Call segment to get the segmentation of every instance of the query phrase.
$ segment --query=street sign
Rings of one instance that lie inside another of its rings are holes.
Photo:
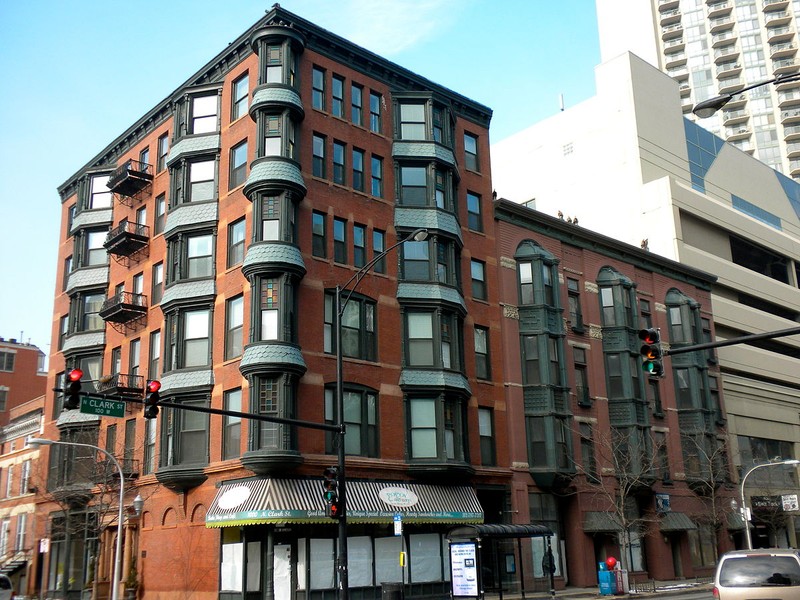
[[[394,529],[394,536],[398,536],[402,535],[402,518],[400,514],[395,514],[393,519]]]
[[[80,410],[81,413],[98,415],[102,416],[123,417],[125,409],[125,402],[110,400],[85,397],[81,397]]]

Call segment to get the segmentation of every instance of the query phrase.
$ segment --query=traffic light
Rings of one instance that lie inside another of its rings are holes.
[[[80,405],[81,379],[83,375],[83,370],[76,368],[70,371],[66,377],[67,382],[64,389],[63,409],[70,410],[78,409]]]
[[[644,342],[640,350],[640,354],[642,358],[642,370],[652,378],[659,378],[663,376],[664,372],[662,360],[663,355],[659,330],[655,328],[648,328],[639,331],[639,338]]]
[[[323,483],[323,497],[330,510],[330,505],[338,501],[338,468],[334,467],[327,467],[323,473],[324,480]]]
[[[157,417],[159,410],[158,406],[160,399],[159,391],[161,387],[160,381],[156,380],[148,381],[147,388],[147,395],[145,401],[145,406],[144,417],[148,419],[152,419]]]
[[[326,508],[326,515],[331,518],[336,519],[340,519],[343,515],[343,511],[341,506],[341,502],[337,501],[327,503]]]

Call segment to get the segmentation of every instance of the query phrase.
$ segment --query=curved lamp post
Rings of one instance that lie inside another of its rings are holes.
[[[73,442],[57,441],[48,439],[31,437],[27,439],[27,444],[34,447],[38,447],[42,445],[55,445],[72,446],[89,448],[102,453],[110,459],[119,473],[120,477],[118,520],[118,530],[115,549],[115,558],[113,578],[111,590],[111,600],[118,600],[119,596],[119,582],[121,574],[121,570],[122,550],[121,546],[122,534],[122,529],[124,518],[124,475],[121,467],[117,459],[111,453],[100,447],[89,444]]]
[[[337,565],[338,570],[339,600],[347,600],[349,596],[348,583],[347,526],[346,483],[345,468],[345,442],[346,426],[344,418],[342,331],[342,316],[349,300],[361,281],[375,265],[379,262],[390,252],[407,241],[424,241],[428,235],[427,229],[417,229],[370,260],[343,285],[337,285],[335,292],[336,375],[336,424],[339,429],[337,436],[338,500],[341,510],[341,515],[339,519]]]
[[[771,79],[745,86],[734,92],[720,95],[697,103],[692,109],[692,113],[701,118],[707,118],[713,115],[722,108],[734,97],[748,90],[771,84],[777,84],[800,80],[800,74],[791,74],[779,75]]]
[[[740,485],[740,495],[741,507],[745,529],[746,546],[748,550],[752,549],[752,541],[749,524],[750,519],[748,518],[749,510],[745,501],[745,486],[747,478],[752,472],[760,468],[788,465],[796,465],[800,464],[800,460],[794,459],[788,459],[780,461],[764,463],[756,465],[752,467],[744,473]]]

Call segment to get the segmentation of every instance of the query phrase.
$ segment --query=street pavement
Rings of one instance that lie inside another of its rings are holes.
[[[618,600],[645,598],[672,598],[684,600],[713,600],[712,591],[713,585],[709,583],[700,583],[690,580],[679,580],[677,581],[655,581],[645,586],[639,585],[639,591],[632,591],[626,594],[601,595],[597,586],[585,588],[570,587],[555,592],[555,600],[586,600],[593,599]],[[551,594],[542,592],[530,593],[526,592],[525,600],[537,600],[551,598]],[[503,600],[517,600],[521,596],[504,594]],[[498,598],[495,594],[491,598]],[[487,594],[487,599],[491,596]]]

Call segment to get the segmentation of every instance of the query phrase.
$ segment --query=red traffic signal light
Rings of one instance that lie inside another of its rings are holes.
[[[83,370],[76,368],[68,372],[66,376],[67,383],[64,389],[63,404],[63,408],[67,410],[73,410],[79,408],[80,404],[80,394],[82,386],[81,379],[83,375]]]
[[[342,504],[338,501],[327,503],[326,513],[328,517],[335,519],[341,519],[343,516],[343,511],[341,505]]]
[[[147,385],[147,396],[145,400],[145,406],[144,417],[148,419],[152,419],[157,417],[159,410],[158,405],[160,401],[160,396],[159,391],[161,387],[160,381],[156,380],[150,380]]]
[[[663,376],[664,372],[662,360],[663,354],[659,330],[655,328],[640,329],[638,336],[644,343],[640,349],[640,354],[642,358],[642,369],[652,378],[659,378]]]

